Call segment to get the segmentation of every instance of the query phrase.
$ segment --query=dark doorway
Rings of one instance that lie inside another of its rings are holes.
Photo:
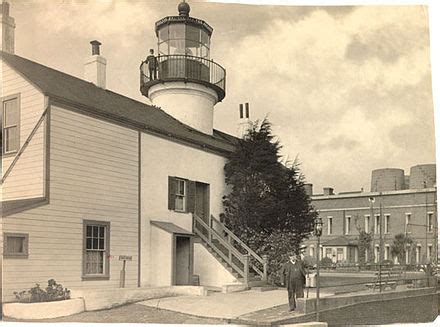
[[[192,267],[192,259],[191,238],[187,236],[175,236],[175,269],[174,273],[175,285],[191,285]]]

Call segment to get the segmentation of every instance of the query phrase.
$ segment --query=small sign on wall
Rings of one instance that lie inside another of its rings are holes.
[[[119,258],[120,261],[132,261],[132,256],[124,255],[120,255]]]

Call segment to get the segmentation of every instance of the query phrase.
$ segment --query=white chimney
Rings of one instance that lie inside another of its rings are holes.
[[[84,79],[95,84],[97,86],[104,89],[106,88],[106,59],[100,55],[100,47],[101,43],[96,40],[89,42],[92,46],[92,55],[86,59],[84,66]]]
[[[252,122],[249,117],[249,103],[245,103],[245,106],[242,104],[239,105],[239,114],[240,116],[238,126],[238,131],[237,136],[240,138],[244,138],[248,131],[252,126]]]
[[[1,42],[0,46],[1,50],[9,53],[14,54],[15,48],[15,38],[14,34],[15,30],[15,23],[14,18],[9,16],[9,3],[3,1],[0,5],[0,10],[1,14],[0,18],[1,24],[1,31],[2,35]]]

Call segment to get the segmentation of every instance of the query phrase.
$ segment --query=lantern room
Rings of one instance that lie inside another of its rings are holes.
[[[210,40],[213,30],[207,23],[202,20],[195,18],[189,16],[190,7],[187,2],[183,2],[178,5],[179,16],[166,17],[156,23],[156,35],[158,39],[158,50],[159,56],[176,55],[186,55],[209,59],[210,44]]]
[[[155,23],[155,31],[157,38],[157,52],[152,49],[144,61],[140,65],[140,92],[156,105],[180,121],[205,133],[212,134],[213,126],[213,113],[214,105],[225,97],[225,82],[226,72],[224,68],[210,59],[211,39],[213,28],[203,20],[190,16],[190,5],[184,1],[178,5],[178,15],[164,17]]]

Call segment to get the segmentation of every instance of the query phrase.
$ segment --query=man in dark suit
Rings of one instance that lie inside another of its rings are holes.
[[[304,298],[304,289],[306,278],[306,271],[303,263],[300,258],[300,256],[293,253],[288,253],[289,261],[283,265],[281,271],[281,275],[283,280],[282,284],[286,286],[288,291],[289,307],[290,311],[294,311],[296,307],[296,298]]]

